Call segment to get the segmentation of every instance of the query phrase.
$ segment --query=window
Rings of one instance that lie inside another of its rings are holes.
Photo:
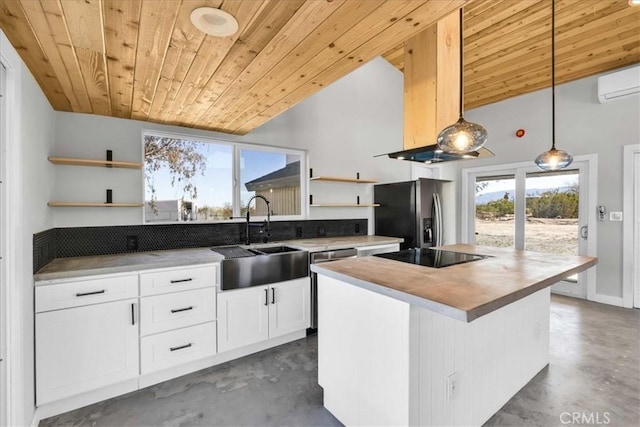
[[[246,214],[247,204],[252,196],[262,196],[269,200],[272,215],[301,215],[301,186],[300,167],[301,155],[241,149],[240,154],[240,180],[241,184],[240,195],[241,215]],[[251,215],[266,215],[266,205],[257,200],[251,206]]]
[[[282,219],[302,218],[302,205],[305,177],[305,152],[299,151],[199,139],[176,135],[145,132],[143,136],[145,171],[145,222],[206,221],[223,221],[246,214],[247,204],[253,196],[261,196],[268,199],[271,216]],[[251,203],[251,214],[255,216],[267,216],[267,205],[258,199]]]

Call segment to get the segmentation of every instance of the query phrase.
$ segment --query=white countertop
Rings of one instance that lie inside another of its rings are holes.
[[[219,262],[223,260],[222,256],[212,251],[208,246],[204,248],[180,249],[82,257],[59,258],[55,259],[37,272],[34,276],[36,283],[44,281],[87,276],[128,272],[150,269],[195,265]],[[331,237],[274,242],[241,247],[250,247],[271,246],[280,244],[294,247],[311,252],[357,247],[380,245],[398,243],[403,242],[402,238],[378,236],[353,236],[349,237]]]

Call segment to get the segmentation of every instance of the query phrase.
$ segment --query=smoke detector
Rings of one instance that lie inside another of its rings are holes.
[[[232,35],[236,33],[238,29],[238,21],[229,13],[219,9],[208,7],[201,7],[195,9],[191,12],[190,19],[196,28],[209,35],[217,37],[224,37]]]

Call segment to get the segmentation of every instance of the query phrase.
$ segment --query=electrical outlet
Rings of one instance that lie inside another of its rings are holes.
[[[326,235],[326,231],[324,227],[319,227],[318,226],[317,231],[318,236],[322,237]]]
[[[450,402],[454,400],[458,394],[459,390],[459,376],[458,372],[454,372],[447,377],[446,382],[446,386],[447,390],[446,394],[447,398],[447,402]]]
[[[126,249],[129,250],[138,250],[138,236],[136,235],[132,235],[130,236],[126,236]]]
[[[357,223],[355,225],[355,232],[356,234],[360,232],[360,225],[361,224]]]
[[[298,238],[302,238],[302,227],[300,226],[296,226],[295,231],[295,237]]]

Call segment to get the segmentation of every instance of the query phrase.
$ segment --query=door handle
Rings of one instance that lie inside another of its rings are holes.
[[[131,306],[131,325],[135,325],[136,323],[136,313],[137,305],[136,303],[132,303]]]
[[[271,289],[272,293],[272,298],[271,303],[274,304],[275,304],[275,288],[272,287]]]
[[[588,237],[588,226],[586,225],[581,227],[580,228],[580,236],[581,238],[586,240]]]
[[[268,306],[269,302],[268,301],[268,289],[266,288],[264,289],[265,293],[265,304],[263,305]]]

